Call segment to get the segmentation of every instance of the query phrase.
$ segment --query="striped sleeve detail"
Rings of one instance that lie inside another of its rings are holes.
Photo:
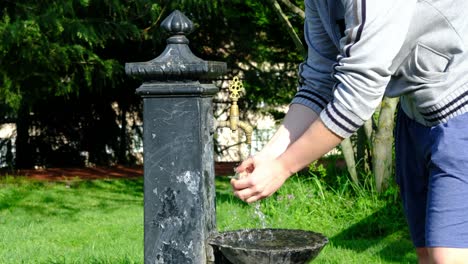
[[[468,86],[462,86],[462,87],[452,92],[443,99],[437,104],[428,108],[423,109],[422,108],[420,112],[426,123],[426,125],[431,126],[448,121],[449,119],[462,114],[468,112]]]
[[[349,137],[363,125],[364,121],[354,114],[346,109],[338,103],[332,100],[320,114],[320,118],[329,129],[340,137],[345,138]]]
[[[359,26],[357,30],[355,36],[353,31],[352,29],[346,41],[346,47],[344,52],[345,52],[346,57],[350,57],[351,53],[351,49],[356,43],[360,41],[362,34],[366,21],[366,0],[354,0],[353,8],[354,12],[353,11],[355,20],[354,23],[359,24]]]
[[[331,100],[331,95],[327,95],[321,94],[318,92],[314,90],[310,89],[305,86],[302,86],[296,94],[292,101],[292,103],[301,104],[306,106],[310,108],[314,111],[319,114],[326,106]]]
[[[450,100],[444,105],[437,109],[429,112],[423,112],[421,113],[428,122],[432,124],[433,123],[439,122],[445,120],[445,119],[461,109],[467,106],[468,104],[468,91],[465,91],[465,92],[457,96]]]

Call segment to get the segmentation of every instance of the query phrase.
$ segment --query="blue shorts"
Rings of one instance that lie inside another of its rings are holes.
[[[416,247],[439,247],[468,248],[468,113],[459,116],[451,119],[446,123],[431,127],[424,126],[411,120],[400,108],[395,132],[396,168],[396,181],[400,187],[403,204],[413,242]]]

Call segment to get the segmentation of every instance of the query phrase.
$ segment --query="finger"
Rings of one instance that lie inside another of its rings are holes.
[[[244,201],[245,201],[254,196],[255,196],[255,192],[251,189],[248,188],[240,190],[234,192],[234,195],[238,197],[240,199]]]
[[[254,171],[255,167],[255,163],[254,161],[251,165],[246,168],[246,172],[251,173]]]
[[[235,187],[235,183],[237,180],[233,178],[230,180],[230,183],[233,189],[237,189]]]
[[[250,203],[252,203],[260,200],[264,198],[265,198],[265,197],[257,195],[255,195],[250,197],[246,199],[245,198],[245,202]]]
[[[246,171],[250,173],[253,169],[254,167],[254,161],[253,157],[249,157],[249,158],[243,161],[240,165],[235,168],[236,172],[241,172]]]
[[[232,187],[236,190],[240,190],[252,187],[252,181],[248,178],[250,177],[245,177],[247,178],[235,179],[231,179],[231,183]]]

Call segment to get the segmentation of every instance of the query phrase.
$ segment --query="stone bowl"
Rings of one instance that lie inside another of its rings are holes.
[[[321,234],[309,231],[290,229],[243,229],[218,233],[209,238],[208,243],[218,248],[226,259],[235,264],[299,264],[308,263],[314,259],[328,242],[327,238]]]

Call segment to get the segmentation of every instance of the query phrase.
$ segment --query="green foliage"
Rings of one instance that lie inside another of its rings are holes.
[[[164,48],[166,35],[159,29],[160,22],[175,9],[183,11],[195,24],[195,32],[189,36],[191,48],[198,57],[208,60],[219,60],[227,62],[230,69],[229,75],[237,75],[239,71],[243,71],[248,96],[238,103],[244,109],[260,109],[264,104],[273,105],[288,103],[296,91],[297,67],[302,58],[269,5],[254,0],[240,1],[161,0],[154,2],[143,0],[115,0],[97,1],[85,0],[17,1],[8,0],[0,2],[0,99],[1,123],[16,120],[18,129],[17,167],[30,167],[34,165],[57,166],[47,155],[54,152],[59,156],[77,160],[80,152],[89,152],[95,164],[105,165],[116,162],[131,162],[131,158],[126,154],[130,148],[130,135],[120,127],[117,121],[130,112],[141,112],[140,100],[133,94],[140,81],[126,77],[123,66],[127,61],[147,61],[159,55]],[[287,13],[299,33],[302,29],[302,21],[292,13]],[[110,110],[116,101],[121,113],[114,113]],[[61,165],[83,165],[79,161]],[[32,126],[37,133],[29,138]],[[113,155],[107,154],[106,148],[117,154]]]
[[[225,1],[219,4],[219,8],[206,15],[201,15],[188,10],[189,5],[177,5],[184,11],[193,15],[192,19],[196,24],[197,29],[190,37],[192,50],[202,58],[226,61],[230,70],[229,74],[235,76],[241,71],[245,75],[244,84],[247,96],[239,101],[241,109],[250,109],[259,110],[263,104],[272,106],[281,105],[289,103],[296,91],[297,83],[297,66],[304,59],[284,29],[282,23],[277,17],[269,4],[259,1],[250,0],[244,1],[237,0],[233,1]],[[293,21],[301,37],[303,21],[297,18]],[[173,1],[177,3],[182,1]]]
[[[152,45],[152,31],[146,30],[161,14],[161,7],[157,4],[142,0],[121,0],[99,1],[82,0],[52,1],[1,1],[0,6],[0,96],[0,110],[2,110],[2,123],[16,119],[18,131],[16,165],[20,167],[31,167],[32,165],[73,166],[85,164],[77,161],[80,151],[90,152],[92,164],[108,164],[114,162],[130,162],[129,157],[124,157],[130,147],[127,133],[122,133],[117,123],[117,115],[112,109],[112,104],[117,102],[123,116],[129,111],[140,107],[138,98],[134,95],[135,84],[125,76],[123,64],[131,57],[151,57],[151,50],[144,48],[148,45]],[[113,152],[125,153],[116,155],[107,154],[109,148]],[[29,135],[32,127],[37,131],[34,135]],[[55,155],[62,164],[56,164],[57,159],[49,155]]]
[[[95,90],[107,87],[113,88],[117,85],[115,81],[123,73],[121,64],[114,58],[107,58],[99,54],[101,49],[108,47],[114,43],[122,43],[129,39],[142,39],[142,33],[132,20],[142,8],[143,1],[74,1],[49,1],[45,3],[34,1],[5,1],[0,4],[0,8],[3,12],[0,18],[0,52],[1,58],[0,71],[2,90],[0,97],[14,109],[18,109],[22,103],[32,104],[39,98],[77,94],[83,89]]]
[[[406,230],[406,226],[400,200],[398,186],[394,183],[389,185],[387,189],[383,192],[378,192],[376,189],[374,176],[369,173],[360,175],[361,182],[358,184],[353,183],[345,171],[340,174],[330,172],[321,165],[317,166],[314,162],[309,168],[308,173],[302,175],[302,177],[311,178],[314,184],[321,195],[322,200],[326,199],[323,193],[331,192],[347,201],[354,201],[352,210],[360,210],[372,214],[362,219],[350,229],[340,235],[350,238],[370,238],[397,231],[398,230]],[[338,211],[336,217],[340,217],[343,213],[347,214],[348,212]],[[395,222],[393,219],[400,219],[403,221]],[[325,177],[328,175],[333,175],[333,177]],[[378,210],[372,209],[377,206]]]
[[[319,178],[323,178],[327,177],[328,172],[326,168],[325,168],[323,164],[319,164],[319,162],[317,161],[315,161],[308,166],[308,171],[311,175]]]

